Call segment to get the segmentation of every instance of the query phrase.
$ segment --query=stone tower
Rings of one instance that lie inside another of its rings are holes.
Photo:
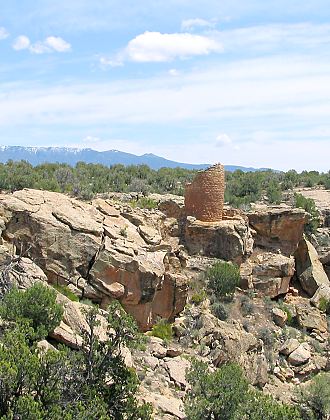
[[[185,208],[187,216],[193,216],[200,221],[209,222],[222,221],[224,200],[225,182],[225,173],[224,166],[220,164],[217,164],[206,170],[198,172],[193,182],[186,185],[185,194]]]

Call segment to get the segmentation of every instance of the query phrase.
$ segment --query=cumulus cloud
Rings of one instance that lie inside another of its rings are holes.
[[[71,50],[71,45],[63,39],[60,37],[50,36],[46,38],[46,39],[44,42],[45,45],[50,48],[57,52],[66,52]]]
[[[4,27],[0,27],[0,40],[6,39],[9,35],[9,34],[5,28]]]
[[[71,45],[60,37],[51,36],[47,37],[44,41],[38,41],[32,44],[29,38],[24,35],[19,35],[15,40],[13,44],[13,49],[17,51],[27,49],[32,53],[37,54],[41,54],[55,52],[67,52],[71,50]]]
[[[222,44],[206,36],[196,35],[188,33],[180,33],[164,34],[157,32],[146,32],[137,36],[129,42],[122,55],[122,59],[137,62],[166,62],[171,61],[177,58],[182,59],[188,58],[194,56],[207,55],[213,52],[222,52],[223,50]]]
[[[197,28],[211,28],[215,26],[215,22],[214,21],[210,21],[203,19],[199,18],[196,18],[192,19],[187,19],[182,21],[181,26],[181,30],[185,31],[189,31],[193,30]]]
[[[23,35],[21,35],[16,38],[13,44],[13,49],[17,51],[27,49],[29,48],[31,44],[30,40],[27,36]]]

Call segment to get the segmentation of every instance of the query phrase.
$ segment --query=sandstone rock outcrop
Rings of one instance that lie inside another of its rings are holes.
[[[291,279],[295,271],[295,262],[293,257],[287,257],[283,255],[260,251],[254,253],[249,259],[242,264],[240,268],[242,283],[242,287],[252,289],[260,296],[268,296],[273,298],[279,295],[287,293],[289,289]]]
[[[303,234],[305,224],[307,220],[307,214],[304,210],[282,205],[283,206],[254,206],[253,210],[247,213],[250,225],[256,232],[255,245],[258,247],[270,250],[276,250],[280,249],[282,254],[290,256],[293,255]]]
[[[225,185],[225,171],[223,165],[217,164],[204,171],[199,171],[192,183],[186,185],[185,194],[185,211],[188,216],[192,216],[201,221],[206,222],[216,222],[222,220]]]
[[[82,296],[91,298],[105,307],[113,299],[119,299],[127,311],[134,316],[142,329],[150,328],[156,317],[171,318],[183,309],[187,290],[184,275],[180,273],[180,266],[172,270],[170,264],[163,263],[172,250],[171,244],[163,244],[158,227],[159,220],[165,216],[155,214],[154,219],[148,217],[141,211],[136,213],[135,220],[131,209],[120,211],[109,202],[99,199],[95,200],[93,205],[83,203],[62,194],[51,192],[25,189],[10,195],[0,195],[0,215],[4,221],[3,238],[20,249],[41,267],[50,283],[70,284],[80,290]],[[163,304],[159,310],[153,302],[162,300]]]
[[[330,282],[319,259],[318,255],[315,249],[311,243],[304,238],[299,242],[299,246],[295,253],[297,274],[302,287],[308,294],[311,298],[314,294],[321,285],[326,285],[330,286]]]
[[[253,238],[246,219],[242,217],[229,220],[224,220],[212,223],[199,221],[188,217],[186,222],[184,236],[185,245],[191,254],[199,254],[211,257],[215,257],[240,264],[246,256],[252,252],[253,244]]]

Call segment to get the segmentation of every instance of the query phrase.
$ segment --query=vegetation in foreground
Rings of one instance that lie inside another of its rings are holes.
[[[188,420],[202,420],[206,419],[227,420],[328,420],[330,415],[330,375],[325,373],[316,377],[297,397],[299,402],[298,406],[292,406],[278,402],[272,397],[250,387],[244,376],[241,368],[235,364],[225,364],[211,373],[208,369],[208,365],[195,359],[188,374],[188,378],[191,388],[186,395],[185,408]]]
[[[110,326],[106,341],[100,341],[96,333],[99,323],[97,309],[92,307],[86,311],[86,319],[89,327],[88,331],[82,331],[83,344],[80,350],[74,351],[63,346],[45,351],[38,345],[38,341],[47,337],[60,322],[63,310],[56,302],[56,291],[37,283],[25,292],[13,289],[5,295],[0,307],[2,322],[2,333],[0,351],[0,419],[5,420],[21,419],[28,420],[77,420],[150,419],[150,409],[149,405],[138,405],[135,395],[138,387],[138,381],[134,371],[126,367],[119,350],[123,346],[130,346],[137,343],[138,334],[136,325],[132,318],[123,310],[118,302],[114,302],[109,308],[108,322]]]

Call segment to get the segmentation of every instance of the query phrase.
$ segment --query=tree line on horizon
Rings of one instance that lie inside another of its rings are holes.
[[[6,163],[0,163],[0,189],[12,192],[25,188],[30,188],[67,193],[82,199],[89,200],[99,193],[116,192],[136,192],[146,195],[150,193],[172,194],[183,195],[186,183],[192,181],[198,171],[179,168],[163,168],[154,170],[145,165],[134,165],[126,166],[118,164],[109,167],[99,164],[91,164],[79,161],[74,167],[63,163],[46,163],[35,166],[26,161],[10,161]],[[279,172],[270,170],[250,172],[244,172],[240,169],[233,172],[226,172],[226,182],[225,201],[236,207],[241,207],[257,201],[266,196],[269,202],[276,203],[281,200],[282,192],[297,187],[310,187],[323,186],[330,190],[330,171],[326,173],[320,173],[316,171],[303,171],[299,173],[294,170],[290,170],[286,172]]]

